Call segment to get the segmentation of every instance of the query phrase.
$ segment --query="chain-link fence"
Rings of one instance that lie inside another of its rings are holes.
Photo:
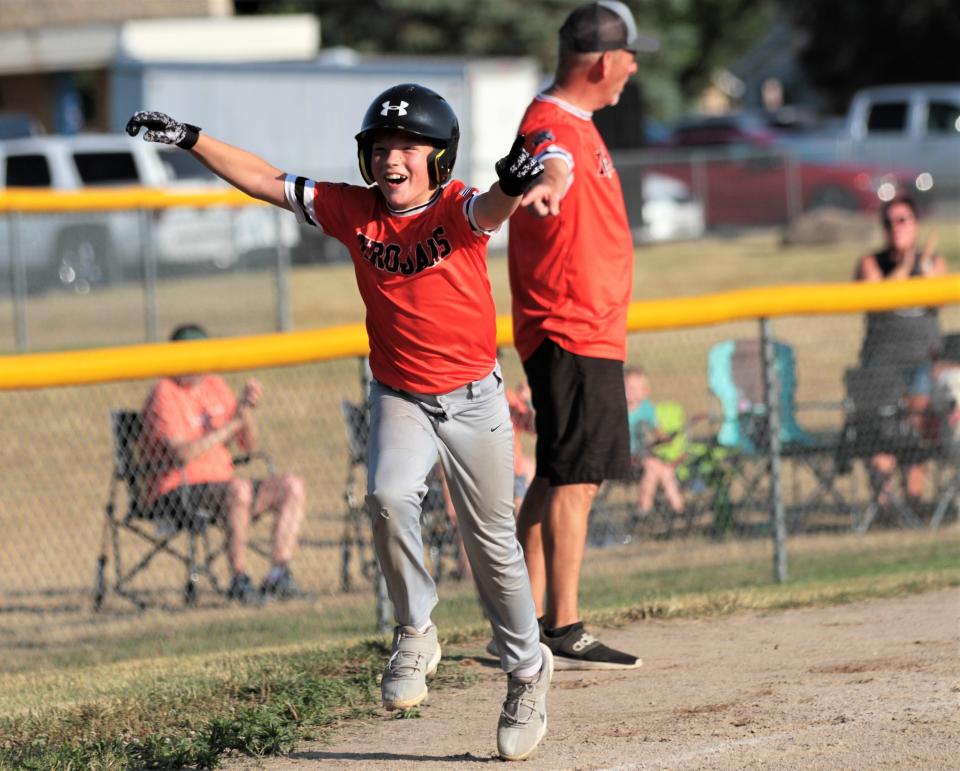
[[[628,366],[644,368],[656,423],[639,439],[633,479],[604,485],[592,516],[586,571],[605,575],[650,564],[652,554],[676,540],[687,546],[673,555],[670,569],[682,568],[701,544],[732,539],[768,542],[776,535],[889,528],[942,527],[956,523],[960,510],[957,452],[960,308],[955,278],[888,286],[793,290],[638,304],[631,323],[651,330],[630,334]],[[83,364],[83,352],[6,360],[0,373],[5,389],[18,382],[87,382],[91,384],[5,390],[0,395],[5,441],[0,444],[0,517],[3,523],[0,645],[21,655],[182,626],[202,626],[228,646],[234,623],[256,628],[263,619],[282,618],[292,627],[311,619],[364,631],[375,629],[372,552],[360,503],[365,479],[361,453],[364,362],[356,353],[313,363],[285,355],[285,336],[252,344],[241,340],[201,343],[228,350],[216,360],[228,383],[238,395],[248,377],[260,379],[265,393],[257,414],[265,456],[238,467],[239,476],[261,477],[271,469],[302,479],[307,510],[298,548],[290,564],[301,594],[289,600],[245,606],[225,596],[231,578],[222,551],[223,531],[212,518],[175,522],[146,519],[130,495],[130,430],[121,413],[141,410],[153,380],[106,381]],[[865,371],[859,359],[863,314],[808,316],[809,308],[763,323],[751,319],[754,298],[789,314],[799,298],[826,297],[825,307],[853,293],[884,309],[908,304],[940,303],[941,346],[922,352],[907,339],[898,341],[903,357]],[[440,580],[441,593],[471,596],[438,489],[432,492],[424,527],[430,565]],[[248,556],[248,571],[257,585],[268,572],[272,517],[265,515]],[[142,348],[126,357],[174,373],[186,371],[177,343],[146,356]],[[280,366],[229,364],[230,357],[252,349],[271,352]],[[522,369],[511,348],[504,347],[502,362],[508,385],[522,381]],[[120,355],[101,367],[135,367]],[[680,493],[679,503],[666,495],[671,479]],[[531,454],[534,438],[524,434],[521,444]],[[671,319],[685,319],[683,328],[671,328]]]
[[[207,299],[218,295],[249,298],[237,335],[285,330],[292,327],[288,272],[303,243],[301,229],[288,213],[260,205],[232,190],[190,192],[92,189],[73,193],[34,192],[18,190],[0,195],[0,341],[1,347],[23,351],[124,344],[161,339],[174,320],[183,318],[184,303],[203,308]],[[104,319],[100,301],[105,290],[111,293],[111,316]]]
[[[345,262],[345,247],[314,229],[297,225],[290,214],[263,207],[234,191],[87,190],[60,194],[11,188],[0,194],[0,349],[23,351],[117,345],[159,340],[173,324],[202,310],[208,325],[242,335],[304,327],[289,286],[291,264]],[[617,153],[616,161],[633,233],[638,243],[662,242],[754,228],[783,228],[786,242],[822,243],[852,237],[869,242],[879,206],[900,190],[914,194],[926,215],[950,217],[957,210],[960,182],[946,169],[932,182],[915,169],[800,159],[789,151],[733,146]],[[112,312],[108,319],[101,311],[101,294],[110,291]],[[490,242],[493,252],[505,247],[505,229]],[[244,296],[243,314],[222,300]]]
[[[725,232],[761,227],[795,228],[812,215],[852,224],[860,220],[870,223],[883,203],[899,193],[913,196],[925,212],[954,211],[960,196],[960,179],[953,168],[938,168],[934,174],[900,163],[856,163],[840,158],[805,159],[785,148],[767,148],[738,144],[724,146],[618,152],[615,158],[636,240],[641,242],[700,237],[711,232]]]

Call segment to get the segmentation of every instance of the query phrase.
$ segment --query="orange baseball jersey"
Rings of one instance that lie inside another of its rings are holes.
[[[634,252],[621,185],[608,151],[589,113],[549,95],[539,94],[527,109],[519,130],[527,136],[527,149],[539,159],[562,158],[569,168],[568,187],[560,203],[560,215],[537,218],[521,208],[511,217],[508,253],[515,344],[522,361],[528,359],[547,337],[572,354],[624,361],[626,353],[626,314],[632,291]]]
[[[317,181],[286,175],[286,197],[299,221],[318,227],[347,246],[353,261],[359,290],[366,307],[366,326],[371,349],[370,366],[374,377],[387,387],[425,394],[445,393],[489,375],[496,363],[495,306],[487,272],[486,246],[490,233],[477,226],[472,213],[478,191],[455,180],[439,188],[429,202],[402,213],[389,209],[377,188]]]
[[[225,381],[217,375],[205,375],[196,387],[182,386],[172,379],[163,379],[157,383],[147,400],[143,411],[142,448],[150,463],[158,465],[158,472],[150,477],[145,504],[183,484],[194,484],[229,481],[235,475],[231,453],[224,444],[218,445],[187,463],[183,471],[170,463],[166,442],[171,439],[195,441],[233,418],[237,405],[235,396]]]

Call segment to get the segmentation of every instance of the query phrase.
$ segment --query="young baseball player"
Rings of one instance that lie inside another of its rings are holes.
[[[497,729],[498,752],[506,760],[529,757],[546,732],[545,701],[552,673],[552,654],[541,644],[528,577],[516,535],[513,508],[512,427],[495,349],[495,309],[485,263],[488,235],[514,212],[522,195],[541,175],[543,167],[523,150],[522,137],[496,166],[499,181],[484,193],[451,178],[460,131],[453,109],[439,94],[416,84],[402,84],[384,91],[370,104],[357,137],[360,172],[370,187],[318,181],[284,173],[255,155],[219,141],[197,128],[156,112],[138,112],[128,121],[127,132],[134,137],[143,126],[145,139],[187,148],[217,175],[252,196],[293,211],[300,222],[315,226],[347,245],[353,259],[359,291],[366,307],[372,373],[367,508],[372,521],[375,546],[397,617],[392,652],[382,677],[382,699],[386,710],[407,709],[422,703],[427,695],[426,677],[436,671],[441,652],[431,613],[437,601],[436,588],[424,564],[419,517],[428,473],[440,456],[479,595],[502,652],[501,665],[508,674],[508,687]]]

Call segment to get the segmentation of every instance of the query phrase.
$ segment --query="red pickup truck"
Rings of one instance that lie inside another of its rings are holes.
[[[761,123],[742,115],[701,117],[678,124],[668,139],[659,146],[648,169],[680,179],[690,186],[693,196],[703,204],[707,227],[738,226],[785,223],[793,216],[818,207],[829,206],[856,211],[873,211],[898,192],[909,192],[916,196],[924,191],[923,174],[907,169],[844,163],[817,163],[796,159],[775,135]]]

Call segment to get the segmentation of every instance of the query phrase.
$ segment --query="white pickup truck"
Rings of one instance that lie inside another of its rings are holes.
[[[861,89],[853,95],[841,132],[830,137],[802,136],[789,139],[789,145],[799,157],[809,160],[865,163],[880,167],[907,167],[927,174],[918,183],[929,200],[960,199],[960,83],[932,83],[877,86]]]
[[[188,153],[120,135],[40,136],[0,141],[0,189],[78,190],[87,187],[142,186],[169,189],[209,188],[224,185]],[[0,290],[11,287],[11,244],[16,241],[25,268],[28,292],[60,287],[83,293],[98,285],[142,277],[141,219],[136,211],[22,214],[15,240],[11,238],[11,217],[0,215]],[[300,230],[292,216],[279,216],[268,207],[255,206],[232,210],[224,208],[175,208],[150,212],[150,242],[159,273],[171,273],[199,267],[230,268],[238,261],[276,248],[278,241],[291,247],[300,242]]]

